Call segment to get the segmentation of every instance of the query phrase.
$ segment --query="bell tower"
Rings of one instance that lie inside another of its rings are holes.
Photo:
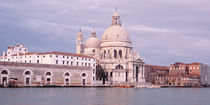
[[[84,39],[82,35],[81,28],[80,29],[76,39],[76,54],[80,54],[84,53]]]

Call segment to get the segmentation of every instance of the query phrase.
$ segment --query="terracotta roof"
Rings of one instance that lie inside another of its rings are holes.
[[[51,52],[39,53],[39,55],[50,54],[61,55],[72,56],[79,57],[90,58],[94,58],[92,57],[81,54],[76,54],[63,52],[59,52],[53,51],[55,52]]]
[[[169,65],[172,66],[185,65],[202,65],[202,63],[195,62],[191,63],[186,64],[188,63],[177,62],[176,63]]]
[[[41,64],[29,63],[25,63],[11,62],[6,62],[0,61],[0,65],[3,66],[10,66],[10,67],[14,66],[19,67],[17,66],[21,67],[20,66],[26,67],[30,67],[43,68],[47,68],[62,69],[75,69],[86,70],[90,70],[91,68],[92,67],[87,67],[77,66],[63,65],[57,65],[45,64]]]
[[[77,57],[90,58],[94,58],[92,57],[81,54],[76,54],[63,52],[59,52],[53,51],[55,52],[47,52],[43,53],[33,52],[22,54],[24,53],[19,54],[20,56],[25,55],[31,55],[35,54],[39,55],[52,54],[59,55],[72,56]],[[13,56],[17,56],[17,54],[13,54],[15,55],[11,55]]]
[[[202,63],[194,62],[189,64],[187,65],[202,65]]]
[[[153,69],[164,70],[169,70],[169,67],[168,66],[164,66],[152,65],[145,65],[145,67],[149,67]]]
[[[13,49],[15,47],[12,46],[10,46],[6,49]]]

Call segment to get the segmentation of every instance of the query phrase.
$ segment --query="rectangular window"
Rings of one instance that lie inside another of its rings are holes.
[[[52,57],[52,55],[49,56]]]
[[[69,56],[67,56],[67,59],[69,59]]]
[[[58,60],[56,60],[56,64],[58,64]]]
[[[69,61],[67,61],[67,65],[69,65]]]
[[[58,58],[58,55],[55,56]]]
[[[37,63],[39,63],[39,60],[37,60]]]
[[[71,61],[71,65],[73,65],[73,61]]]
[[[90,62],[89,65],[90,67]]]
[[[36,57],[39,58],[39,56]]]
[[[43,57],[45,58],[45,54]]]
[[[65,56],[62,57],[65,58]]]
[[[77,63],[77,67],[79,65],[78,61]]]
[[[65,64],[65,61],[63,61],[63,64]]]

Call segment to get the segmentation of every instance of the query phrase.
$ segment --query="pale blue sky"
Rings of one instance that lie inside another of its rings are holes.
[[[180,61],[188,63],[189,62],[201,62],[206,64],[210,64],[210,9],[210,0],[102,0],[29,0],[0,0],[0,52],[6,50],[7,46],[13,45],[16,43],[21,43],[28,47],[30,51],[37,51],[41,52],[52,51],[62,51],[75,53],[75,41],[79,28],[81,26],[83,34],[86,39],[91,35],[91,29],[94,25],[99,39],[101,37],[106,28],[110,27],[111,18],[116,7],[118,7],[118,11],[121,18],[122,26],[127,29],[132,41],[133,46],[138,52],[139,50],[140,57],[144,57],[147,64],[162,65],[168,65],[175,62]]]

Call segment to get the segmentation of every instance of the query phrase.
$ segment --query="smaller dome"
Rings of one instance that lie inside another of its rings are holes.
[[[85,44],[85,48],[99,48],[101,43],[100,44],[100,40],[96,37],[94,37],[90,36],[92,37],[88,38]]]

